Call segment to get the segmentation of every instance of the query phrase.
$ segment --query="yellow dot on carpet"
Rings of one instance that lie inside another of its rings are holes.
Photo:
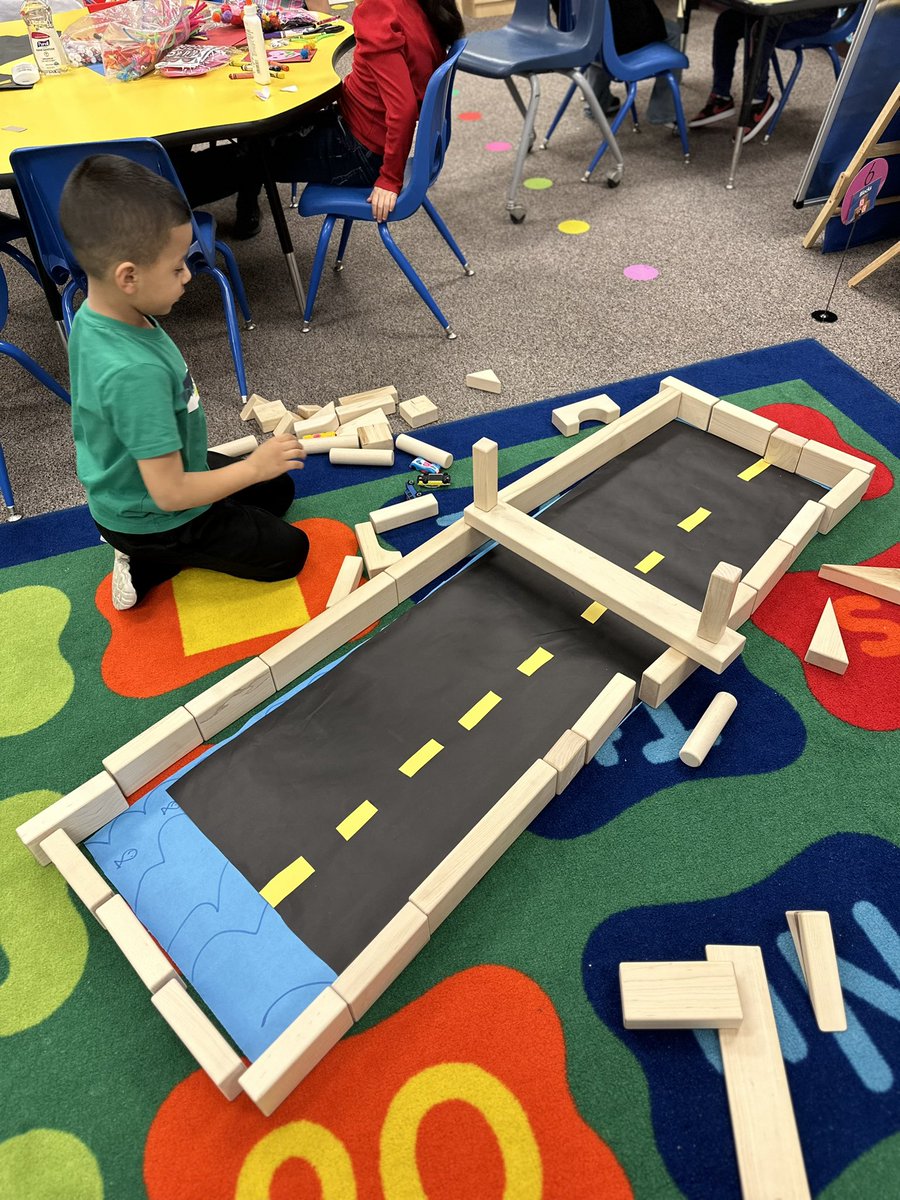
[[[589,223],[579,220],[565,220],[558,225],[558,230],[564,234],[575,235],[582,234],[589,231],[590,227]]]
[[[553,186],[553,181],[545,177],[531,177],[523,180],[523,186],[529,190],[546,190]]]

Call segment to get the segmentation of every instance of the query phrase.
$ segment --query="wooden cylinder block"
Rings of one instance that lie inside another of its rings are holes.
[[[347,448],[330,450],[329,461],[333,464],[340,465],[392,467],[394,462],[394,450],[371,450]]]
[[[245,456],[253,452],[258,446],[257,439],[251,435],[250,435],[209,448],[209,452],[233,458]]]
[[[693,768],[699,767],[705,759],[709,751],[737,706],[737,699],[731,694],[723,691],[717,694],[684,744],[679,755],[682,762]]]
[[[445,451],[405,434],[397,435],[395,444],[398,449],[415,457],[422,457],[444,469],[449,469],[453,462],[453,457],[452,453]]]

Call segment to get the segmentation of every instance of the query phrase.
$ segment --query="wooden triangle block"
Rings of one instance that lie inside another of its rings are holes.
[[[838,583],[864,593],[900,605],[900,568],[888,568],[848,565],[831,565],[827,564],[820,567],[819,576],[828,581]]]
[[[790,910],[786,912],[787,921],[808,989],[811,1003],[819,1029],[826,1032],[840,1032],[848,1029],[829,914],[825,911]]]
[[[841,675],[845,673],[849,665],[848,659],[831,599],[826,604],[804,658],[806,662]]]
[[[488,392],[499,394],[501,391],[501,382],[493,370],[488,369],[467,374],[466,379],[466,383],[469,387]]]

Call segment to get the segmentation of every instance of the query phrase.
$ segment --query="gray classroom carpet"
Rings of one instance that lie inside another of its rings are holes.
[[[502,84],[459,74],[455,113],[481,112],[481,120],[455,120],[452,147],[432,197],[477,271],[468,279],[424,216],[415,216],[395,232],[460,337],[450,343],[385,253],[372,226],[356,226],[342,275],[325,271],[312,332],[304,336],[268,213],[256,240],[235,245],[257,326],[243,338],[249,385],[272,400],[319,402],[382,384],[394,384],[403,398],[426,393],[449,420],[497,406],[507,406],[794,339],[814,336],[889,393],[900,396],[900,361],[896,352],[898,262],[889,265],[851,293],[845,281],[885,246],[851,248],[832,306],[840,315],[837,325],[819,326],[808,315],[827,300],[838,258],[803,249],[800,241],[816,210],[795,211],[790,203],[833,87],[831,68],[823,53],[810,54],[778,130],[768,147],[759,139],[744,148],[736,191],[723,190],[731,149],[731,126],[692,131],[692,165],[683,166],[678,138],[645,122],[638,136],[623,125],[620,140],[626,163],[624,183],[610,191],[599,168],[590,186],[579,180],[599,141],[594,127],[574,103],[547,151],[532,155],[525,174],[552,178],[551,189],[525,193],[528,219],[513,227],[504,210],[513,153],[486,151],[488,141],[516,141],[521,122]],[[20,510],[29,515],[81,503],[66,407],[5,358],[0,361],[0,435]],[[212,443],[241,435],[238,397],[217,292],[211,280],[198,279],[165,323],[195,374],[207,413]],[[3,336],[25,348],[58,378],[66,380],[65,357],[40,293],[15,265],[4,265],[10,282],[11,314]],[[689,116],[707,96],[713,13],[703,10],[694,15],[683,94]],[[299,261],[308,270],[321,222],[289,217]],[[504,384],[500,397],[467,389],[465,373],[491,367]],[[547,78],[538,129],[546,128],[565,87],[565,80]],[[661,272],[652,282],[631,282],[622,269],[634,263],[649,263]],[[567,218],[590,222],[588,233],[566,237],[556,226]],[[234,208],[227,201],[213,208],[227,239]],[[642,112],[649,95],[649,84],[638,91]],[[469,22],[470,32],[500,23]]]

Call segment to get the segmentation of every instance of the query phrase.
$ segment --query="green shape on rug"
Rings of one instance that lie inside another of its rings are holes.
[[[17,795],[0,802],[0,844],[10,847],[4,858],[3,887],[0,891],[0,943],[9,968],[0,986],[0,1037],[12,1036],[45,1021],[66,1001],[82,977],[87,957],[88,939],[83,919],[73,903],[65,881],[54,868],[41,866],[15,835],[16,827],[59,798],[58,793],[42,791]],[[5,1192],[0,1186],[0,1195],[21,1193]]]
[[[0,1143],[0,1194],[20,1200],[103,1200],[104,1188],[102,1176],[95,1156],[85,1144],[71,1133],[54,1129],[35,1129]]]
[[[53,587],[34,586],[15,589],[0,595],[0,636],[4,649],[0,670],[0,737],[17,736],[40,727],[57,714],[69,700],[74,687],[74,672],[59,650],[59,641],[71,613],[71,603],[64,593]]]

